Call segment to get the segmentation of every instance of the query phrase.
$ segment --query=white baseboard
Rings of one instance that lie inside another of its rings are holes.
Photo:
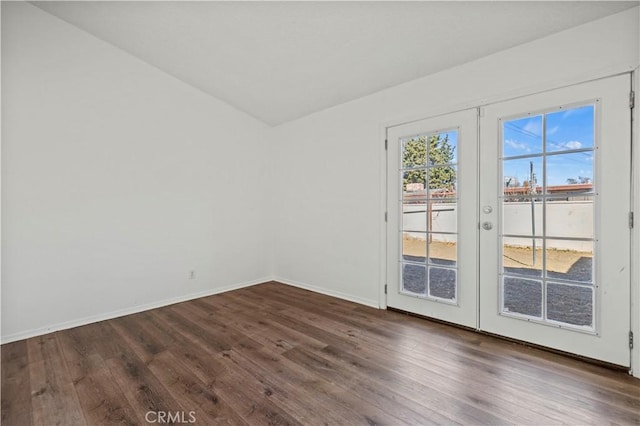
[[[225,286],[200,292],[184,295],[172,298],[134,306],[123,309],[64,322],[40,328],[23,331],[5,336],[2,336],[1,343],[3,344],[25,339],[93,323],[141,312],[182,302],[212,295],[218,294],[251,286],[273,280],[272,276],[249,281]]]
[[[323,288],[304,283],[301,282],[280,277],[276,277],[272,280],[284,284],[322,294],[334,297],[348,301],[375,308],[380,309],[379,300],[361,298],[352,295]]]
[[[378,300],[361,298],[347,294],[280,277],[264,277],[259,279],[249,281],[216,288],[204,291],[134,306],[123,309],[64,322],[39,328],[19,332],[4,336],[0,339],[2,344],[9,343],[54,332],[133,314],[182,302],[235,290],[271,281],[275,281],[287,285],[334,297],[374,308],[380,308]]]

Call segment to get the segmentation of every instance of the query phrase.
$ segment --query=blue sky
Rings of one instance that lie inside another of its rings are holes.
[[[537,115],[505,121],[503,129],[503,151],[504,157],[521,156],[525,155],[533,157],[514,160],[505,160],[503,166],[504,176],[514,176],[520,184],[529,178],[530,162],[533,162],[538,185],[542,185],[542,161],[543,143],[546,143],[546,150],[547,154],[553,153],[558,155],[547,155],[547,185],[562,185],[567,184],[567,179],[589,178],[593,181],[593,152],[565,153],[569,150],[584,149],[592,148],[594,143],[594,105],[589,105],[545,114],[543,119],[543,115]],[[543,120],[546,129],[544,142],[542,137]]]

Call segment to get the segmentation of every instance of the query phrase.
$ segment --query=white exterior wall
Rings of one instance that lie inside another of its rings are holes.
[[[547,203],[547,235],[559,237],[574,237],[589,238],[593,236],[593,203],[589,201],[569,201]],[[502,216],[504,233],[516,235],[532,235],[532,228],[535,227],[535,235],[542,235],[543,223],[542,217],[543,211],[542,203],[536,203],[534,209],[535,225],[532,226],[531,209],[531,203],[513,202],[505,204]],[[431,207],[433,212],[430,229],[434,232],[457,232],[458,209],[455,204],[444,204],[434,203]],[[426,204],[411,204],[404,207],[403,223],[404,229],[421,232],[427,232]],[[582,251],[592,251],[594,246],[590,243],[579,241],[548,239],[547,247],[556,249]],[[431,236],[435,241],[455,242],[455,236],[444,234],[435,234]],[[530,239],[523,240],[505,237],[505,244],[519,246],[530,243]],[[412,237],[423,238],[421,234],[409,232]]]
[[[458,210],[456,204],[452,203],[447,204],[433,203],[431,206],[432,214],[430,226],[432,232],[457,232]],[[427,208],[427,204],[410,204],[403,207],[403,229],[408,230],[422,232],[426,232],[428,217],[425,211]],[[455,237],[448,234],[433,234],[432,239],[438,241],[455,242]],[[424,238],[424,234],[408,232],[411,237],[418,238]]]

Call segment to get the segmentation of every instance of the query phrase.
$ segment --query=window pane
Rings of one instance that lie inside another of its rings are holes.
[[[429,294],[430,296],[444,299],[455,300],[456,296],[456,270],[452,269],[435,267],[429,267]]]
[[[593,327],[593,288],[560,284],[556,283],[547,283],[547,319],[574,325]]]
[[[426,259],[427,237],[427,233],[407,232],[403,232],[402,237],[402,259],[408,261],[424,263]]]
[[[542,221],[543,211],[543,204],[539,199],[527,197],[522,197],[519,201],[513,202],[503,202],[502,207],[503,234],[511,235],[534,236],[542,236],[543,230]]]
[[[562,279],[587,283],[593,283],[593,242],[589,241],[563,240],[558,240],[548,239],[546,242],[546,262],[547,276],[551,278]]]
[[[542,189],[542,157],[535,157],[533,158],[507,160],[503,161],[503,176],[504,188],[503,192],[505,197],[512,201],[522,200],[524,197],[540,193]]]
[[[563,198],[548,198],[546,205],[546,224],[547,236],[552,237],[585,238],[594,238],[594,209],[592,196],[582,196],[581,199],[574,200],[569,197]]]
[[[426,166],[426,136],[416,136],[415,138],[402,139],[402,168],[410,168],[418,166]]]
[[[426,296],[426,267],[422,265],[408,264],[404,263],[402,270],[402,279],[403,291],[406,292],[418,295]]]
[[[594,140],[594,105],[589,105],[581,107],[563,110],[546,115],[546,151],[549,152],[588,148],[592,148]]]
[[[425,184],[426,185],[426,169],[418,169],[416,170],[411,170],[402,172],[403,194],[403,199],[408,198],[426,198]]]
[[[457,205],[454,203],[440,203],[432,200],[428,206],[430,207],[428,219],[429,221],[429,230],[433,232],[446,232],[455,233],[457,230]]]
[[[453,204],[457,203],[457,191],[450,192],[452,191],[442,191],[440,192],[433,192],[430,194],[430,198],[434,203],[445,204]]]
[[[503,252],[502,304],[503,311],[576,326],[594,327],[593,310],[595,294],[594,289],[594,208],[595,196],[594,186],[595,108],[593,104],[503,122],[502,145],[503,152],[502,169],[501,237]]]
[[[457,184],[457,166],[438,166],[428,168],[429,186],[429,193],[431,198],[444,197],[455,195]]]
[[[457,131],[451,131],[449,132],[433,135],[428,138],[429,142],[429,165],[441,165],[457,163]]]
[[[542,115],[527,117],[506,121],[503,123],[503,156],[506,157],[516,156],[537,154],[542,152]]]
[[[503,272],[506,274],[522,275],[540,277],[542,276],[542,267],[543,263],[542,254],[542,239],[503,237]]]
[[[402,207],[403,207],[402,222],[402,231],[427,232],[427,205],[424,201],[420,202],[408,202],[404,201]]]
[[[504,277],[503,282],[503,312],[516,313],[541,318],[542,314],[542,281],[537,281],[512,277]]]
[[[547,156],[546,163],[546,177],[547,193],[551,194],[562,192],[578,193],[592,190],[594,172],[593,151],[564,154],[552,155]]]
[[[433,233],[428,235],[429,241],[429,263],[437,265],[445,265],[454,267],[456,265],[457,255],[457,235],[453,234],[441,234]]]

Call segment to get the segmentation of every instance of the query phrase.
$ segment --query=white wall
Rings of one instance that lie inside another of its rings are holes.
[[[474,61],[458,67],[368,96],[277,127],[272,135],[275,146],[275,186],[276,212],[274,216],[276,261],[275,274],[282,281],[374,305],[384,305],[382,286],[384,278],[384,192],[385,178],[384,126],[447,112],[634,69],[638,66],[638,7],[621,13]]]
[[[26,3],[2,2],[2,342],[64,327],[267,279],[271,276],[271,261],[268,251],[268,224],[262,212],[268,196],[267,126],[119,50]],[[189,270],[195,270],[195,279],[189,279]]]

